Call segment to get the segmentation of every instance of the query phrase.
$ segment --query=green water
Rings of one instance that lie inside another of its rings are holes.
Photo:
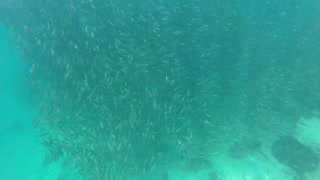
[[[100,1],[44,1],[36,0],[31,2],[19,1],[0,1],[1,38],[0,90],[1,106],[0,153],[4,160],[0,164],[0,179],[120,179],[153,179],[157,180],[194,179],[315,179],[320,178],[318,169],[320,141],[318,133],[320,129],[319,115],[320,93],[320,60],[320,10],[317,1],[247,1],[243,2],[215,0],[167,1]],[[290,139],[292,143],[273,143],[281,139]]]

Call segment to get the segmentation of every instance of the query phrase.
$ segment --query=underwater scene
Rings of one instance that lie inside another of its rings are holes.
[[[0,0],[0,180],[320,180],[320,2],[315,0],[302,1],[294,0],[130,0]]]

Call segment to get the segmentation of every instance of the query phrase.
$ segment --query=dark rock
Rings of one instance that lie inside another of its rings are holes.
[[[296,139],[293,137],[289,136],[285,136],[278,139],[273,143],[272,148],[272,153],[275,158],[281,163],[291,168],[297,172],[298,173],[312,172],[316,169],[319,163],[319,159],[317,154],[309,147],[302,144]]]

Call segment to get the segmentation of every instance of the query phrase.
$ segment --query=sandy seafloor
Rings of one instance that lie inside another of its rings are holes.
[[[30,101],[27,88],[24,83],[25,81],[25,69],[19,61],[19,57],[15,48],[12,42],[8,41],[8,34],[1,25],[0,28],[0,110],[0,180],[77,180],[78,178],[67,174],[64,167],[58,162],[50,164],[43,164],[43,160],[45,155],[45,149],[41,146],[40,142],[32,128],[33,109],[30,108]],[[157,172],[152,172],[143,179],[158,180],[211,180],[215,179],[222,180],[292,180],[295,173],[289,168],[279,163],[272,157],[270,149],[265,149],[264,154],[256,153],[250,155],[240,160],[236,160],[229,157],[222,151],[215,154],[212,158],[212,167],[209,169],[204,169],[197,172],[186,172],[177,167],[170,167]],[[303,118],[298,122],[295,136],[300,142],[313,148],[319,153],[320,149],[320,119],[316,117],[305,119]],[[316,172],[305,175],[307,179],[314,180],[320,179],[320,167]]]

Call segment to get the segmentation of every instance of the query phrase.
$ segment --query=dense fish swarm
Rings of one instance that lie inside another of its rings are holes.
[[[184,161],[195,166],[193,162],[203,162],[223,145],[235,139],[244,139],[253,136],[257,138],[272,134],[286,134],[294,125],[299,116],[308,115],[319,107],[320,93],[320,69],[320,54],[319,37],[320,21],[319,10],[303,11],[301,5],[287,2],[245,3],[218,0],[208,1],[179,1],[71,0],[35,0],[31,2],[22,0],[8,0],[0,2],[0,18],[8,27],[12,27],[22,60],[30,66],[29,82],[40,111],[34,123],[40,132],[44,143],[50,153],[49,157],[54,160],[63,159],[70,168],[75,170],[86,179],[102,179],[121,180],[131,177],[139,177],[153,169],[172,163]],[[304,20],[300,17],[311,17]]]

